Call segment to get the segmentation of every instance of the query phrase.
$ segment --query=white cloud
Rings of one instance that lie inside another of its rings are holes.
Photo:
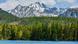
[[[52,6],[52,5],[56,4],[56,1],[54,0],[41,0],[40,2],[44,3],[44,4]]]
[[[76,0],[55,0],[58,2],[66,2],[71,3],[71,4],[76,2]]]
[[[19,3],[14,0],[7,0],[7,2],[3,3],[0,4],[0,8],[4,9],[2,10],[7,10],[12,9],[17,6],[17,4]]]
[[[7,2],[0,4],[0,8],[5,9],[3,10],[7,10],[15,8],[18,4],[25,5],[26,6],[31,4],[32,3],[37,2],[41,2],[47,4],[45,5],[50,5],[51,6],[55,4],[56,4],[55,0],[7,0]]]
[[[55,0],[20,0],[18,1],[22,4],[20,5],[30,5],[31,3],[38,2],[44,3],[44,4],[52,6],[52,5],[56,4]]]
[[[78,5],[74,5],[69,8],[78,8]]]
[[[75,0],[65,0],[70,3],[75,3],[77,1]]]

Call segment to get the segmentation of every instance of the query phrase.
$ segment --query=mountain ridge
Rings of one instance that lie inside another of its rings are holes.
[[[76,17],[74,18],[78,17],[77,14],[75,15],[72,13],[78,13],[78,12],[75,11],[78,11],[78,10],[74,10],[77,9],[78,9],[78,8],[57,8],[55,7],[51,8],[47,7],[44,3],[36,2],[34,3],[32,3],[28,6],[24,6],[20,5],[16,6],[16,8],[9,11],[7,12],[11,13],[16,16],[21,18],[26,17],[31,17],[35,16],[38,17],[43,16],[56,17],[62,16],[65,17]],[[74,11],[76,12],[71,12]],[[68,14],[68,12],[69,12],[69,13]],[[71,13],[71,14],[70,15],[70,13]],[[72,14],[74,15],[71,15]]]
[[[18,17],[28,17],[37,16],[35,17],[42,16],[50,16],[52,14],[53,14],[52,17],[54,14],[53,13],[49,13],[45,11],[50,11],[50,7],[49,9],[45,4],[38,2],[34,2],[36,3],[33,3],[28,6],[23,6],[19,5],[14,9],[9,12],[10,13],[11,13],[17,16]],[[17,8],[18,8],[18,9],[17,10]],[[48,14],[49,14],[50,15],[48,15]],[[57,14],[57,16],[58,16],[58,15]]]

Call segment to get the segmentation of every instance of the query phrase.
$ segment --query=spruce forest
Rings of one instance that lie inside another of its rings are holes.
[[[44,41],[42,40],[47,41],[78,41],[78,18],[74,18],[62,17],[28,17],[24,18],[19,18],[19,20],[13,22],[13,21],[10,23],[0,23],[0,40],[31,40]],[[16,17],[15,21],[17,19]]]

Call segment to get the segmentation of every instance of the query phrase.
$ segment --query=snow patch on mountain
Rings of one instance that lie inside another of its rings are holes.
[[[30,17],[37,16],[35,17],[44,16],[49,16],[58,17],[58,16],[66,11],[66,9],[53,7],[54,8],[51,8],[47,7],[44,3],[36,2],[34,3],[32,3],[28,6],[24,6],[20,5],[16,6],[17,7],[13,9],[8,11],[8,12],[13,14],[14,15],[18,17]]]

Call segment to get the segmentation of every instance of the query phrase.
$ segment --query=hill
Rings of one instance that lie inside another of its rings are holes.
[[[6,22],[10,23],[9,22],[17,21],[19,18],[13,15],[12,14],[5,11],[1,9],[0,10],[0,23],[8,23]]]

